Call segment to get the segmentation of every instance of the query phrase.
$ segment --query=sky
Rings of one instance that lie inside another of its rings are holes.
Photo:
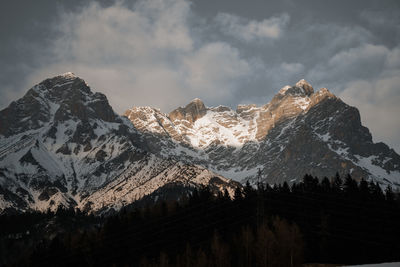
[[[74,0],[15,0],[2,2],[0,14],[0,109],[5,108],[12,101],[24,95],[28,89],[46,78],[71,71],[86,81],[93,90],[105,93],[115,111],[121,114],[127,109],[136,106],[150,106],[159,108],[166,113],[197,98],[201,98],[207,106],[225,105],[234,108],[239,104],[253,103],[260,105],[267,104],[282,86],[294,84],[303,78],[312,84],[315,90],[325,87],[350,105],[355,106],[360,110],[362,123],[370,129],[374,142],[383,141],[400,153],[400,1],[362,0],[353,1],[287,0],[197,0],[96,1]]]

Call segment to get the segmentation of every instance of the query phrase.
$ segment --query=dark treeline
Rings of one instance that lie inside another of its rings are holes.
[[[291,186],[286,183],[272,187],[268,185],[259,184],[257,190],[248,184],[242,188],[237,188],[232,199],[226,191],[215,196],[208,188],[196,190],[189,196],[185,197],[178,202],[163,202],[142,208],[123,210],[117,214],[106,218],[95,218],[71,211],[60,211],[55,214],[26,214],[23,220],[35,223],[48,216],[48,221],[57,218],[60,223],[68,221],[69,229],[32,243],[28,242],[29,238],[5,238],[4,233],[14,231],[22,217],[1,216],[0,225],[4,230],[0,248],[5,249],[17,242],[22,247],[21,242],[30,249],[14,260],[16,266],[195,266],[298,266],[307,262],[355,264],[396,261],[400,261],[400,200],[389,186],[384,193],[377,183],[362,181],[358,183],[348,176],[343,180],[338,175],[330,181],[326,177],[321,181],[307,174],[302,182]]]
[[[92,215],[88,215],[77,210],[60,208],[55,212],[48,211],[44,213],[36,211],[25,213],[20,213],[14,212],[5,214],[0,216],[0,266],[6,266],[11,262],[17,262],[16,266],[20,265],[24,260],[30,257],[34,248],[44,248],[51,244],[51,240],[58,235],[60,236],[66,233],[78,232],[93,231],[102,223],[103,219]]]

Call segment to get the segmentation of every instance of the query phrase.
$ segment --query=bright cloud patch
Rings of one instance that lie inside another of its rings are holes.
[[[393,147],[399,154],[400,150],[400,146],[398,142],[398,138],[400,135],[400,104],[400,97],[398,93],[400,81],[400,71],[396,71],[386,77],[384,75],[380,78],[372,82],[367,82],[362,80],[350,82],[340,96],[348,104],[356,106],[360,111],[363,124],[369,128],[372,131],[375,142],[382,141],[386,143],[393,144]]]
[[[284,27],[288,24],[289,20],[289,15],[285,14],[260,21],[252,20],[248,20],[244,18],[234,15],[226,13],[219,13],[216,17],[216,22],[220,25],[222,32],[246,42],[258,41],[262,40],[279,38],[281,35]]]
[[[122,1],[105,8],[93,2],[79,13],[65,14],[59,29],[63,35],[53,43],[52,52],[57,59],[55,63],[35,71],[29,82],[31,84],[55,74],[71,71],[85,79],[92,87],[106,94],[114,108],[120,113],[133,106],[146,105],[150,103],[166,112],[196,97],[200,97],[210,104],[222,103],[233,96],[234,92],[243,85],[251,71],[252,65],[240,55],[239,50],[224,42],[200,42],[192,32],[189,19],[191,12],[189,2],[181,0],[152,0],[138,2],[132,6],[126,6]]]

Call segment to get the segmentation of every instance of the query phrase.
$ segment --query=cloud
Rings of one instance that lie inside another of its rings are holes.
[[[397,9],[387,10],[378,10],[364,9],[359,12],[359,17],[363,20],[367,22],[371,25],[381,27],[394,27],[399,28],[400,24],[400,20],[398,15],[398,11]]]
[[[251,20],[246,19],[232,14],[224,13],[218,13],[215,19],[217,23],[221,28],[221,32],[246,42],[261,41],[272,39],[276,39],[280,37],[284,29],[289,22],[290,18],[288,14],[284,13],[279,16],[269,18],[261,21]]]
[[[195,93],[201,92],[209,98],[212,97],[217,97],[218,99],[222,99],[233,93],[232,89],[238,89],[240,85],[244,85],[251,72],[252,68],[251,64],[247,61],[240,58],[239,51],[225,43],[219,42],[215,42],[203,46],[192,55],[184,59],[184,66],[187,73],[185,80],[188,88],[190,88],[195,85]]]
[[[327,62],[321,62],[311,69],[308,76],[313,78],[318,84],[324,84],[339,90],[343,90],[347,83],[358,80],[372,81],[380,76],[381,72],[389,68],[389,64],[397,64],[391,61],[390,53],[395,53],[395,51],[391,51],[386,47],[382,45],[366,44],[359,45],[360,46],[340,51],[332,56]]]
[[[327,62],[319,65],[306,74],[333,89],[344,102],[356,107],[360,110],[362,122],[371,131],[375,141],[384,141],[394,148],[398,152],[400,152],[400,117],[397,115],[400,114],[400,96],[399,92],[400,76],[400,46],[390,49],[382,45],[365,44],[353,48],[341,51],[336,54]]]
[[[295,74],[297,74],[304,70],[304,68],[303,64],[299,63],[289,63],[283,62],[280,66],[280,67],[283,71],[291,76]]]
[[[360,40],[365,38],[370,42],[362,43],[355,42],[353,47],[340,49],[335,53],[331,54],[328,60],[320,62],[307,71],[306,78],[310,77],[314,85],[329,88],[340,97],[348,104],[357,107],[360,111],[363,125],[369,128],[375,141],[383,141],[400,153],[400,117],[396,114],[400,114],[400,105],[398,105],[400,98],[399,90],[400,78],[400,46],[390,48],[382,44],[372,44],[373,38],[367,38],[369,34],[362,30],[356,31],[352,38],[344,38],[350,40],[357,40],[360,36]],[[340,40],[344,37],[338,37]],[[333,42],[337,43],[334,38]]]
[[[265,77],[267,79],[269,87],[272,87],[270,91],[274,94],[278,92],[281,87],[288,85],[293,85],[304,77],[305,68],[303,64],[299,63],[291,63],[283,62],[283,63],[275,65],[268,66],[266,70]]]
[[[375,142],[378,141],[382,141],[391,145],[399,154],[400,150],[400,104],[399,86],[400,82],[400,70],[387,77],[382,77],[372,82],[368,82],[363,80],[351,81],[339,95],[345,102],[358,108],[361,114],[362,123],[370,129],[372,133]]]
[[[355,25],[341,25],[330,23],[313,23],[311,24],[298,21],[295,29],[294,29],[282,37],[283,40],[279,44],[282,50],[285,49],[285,53],[291,56],[293,61],[298,61],[313,68],[316,64],[324,64],[332,58],[337,53],[372,42],[374,38],[371,32],[362,27]]]
[[[37,82],[51,75],[71,71],[85,79],[95,90],[105,93],[116,111],[120,113],[133,106],[148,105],[159,107],[166,112],[189,101],[195,97],[203,98],[207,104],[214,105],[221,103],[233,97],[235,91],[246,81],[246,77],[251,75],[252,64],[240,56],[239,50],[224,42],[201,42],[193,33],[190,25],[191,11],[189,2],[181,0],[152,0],[138,2],[132,6],[128,6],[122,1],[108,7],[102,7],[94,2],[78,13],[65,13],[58,28],[62,35],[55,40],[51,48],[55,63],[36,70],[30,79],[29,83]]]
[[[303,64],[296,62],[283,62],[279,64],[273,64],[267,65],[259,61],[252,61],[252,65],[251,69],[252,73],[252,79],[246,82],[242,90],[238,90],[235,96],[236,103],[245,104],[252,104],[263,105],[269,102],[272,98],[279,90],[281,88],[286,85],[293,85],[298,81],[303,78],[307,70]]]

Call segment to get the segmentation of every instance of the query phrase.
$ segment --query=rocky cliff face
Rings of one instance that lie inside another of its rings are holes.
[[[312,86],[303,79],[294,85],[283,87],[270,102],[260,107],[253,105],[239,105],[236,110],[223,106],[208,108],[197,98],[183,108],[179,108],[166,115],[156,109],[145,107],[134,107],[124,113],[129,118],[137,129],[142,132],[147,140],[151,140],[151,151],[163,157],[199,164],[227,177],[243,182],[247,180],[255,182],[258,170],[262,170],[262,179],[268,183],[293,182],[302,178],[304,174],[309,173],[322,177],[331,177],[338,171],[342,174],[351,173],[355,179],[371,179],[384,185],[400,186],[400,156],[383,143],[374,144],[369,130],[361,125],[360,115],[357,109],[348,105],[324,88],[315,92]]]
[[[175,183],[191,187],[213,184],[217,190],[228,189],[231,193],[238,185],[223,177],[194,164],[183,163],[170,159],[163,159],[152,154],[142,133],[136,130],[129,120],[114,113],[105,96],[100,93],[93,93],[85,82],[70,72],[44,81],[30,89],[24,96],[0,112],[0,211],[8,208],[22,210],[36,209],[40,210],[55,209],[60,205],[68,207],[78,207],[88,211],[97,212],[117,209],[155,191],[166,184]]]
[[[173,120],[185,120],[191,123],[195,122],[197,120],[202,117],[206,114],[207,110],[204,104],[200,99],[196,98],[190,103],[184,107],[179,107],[181,108],[176,109],[169,114],[169,117]]]

